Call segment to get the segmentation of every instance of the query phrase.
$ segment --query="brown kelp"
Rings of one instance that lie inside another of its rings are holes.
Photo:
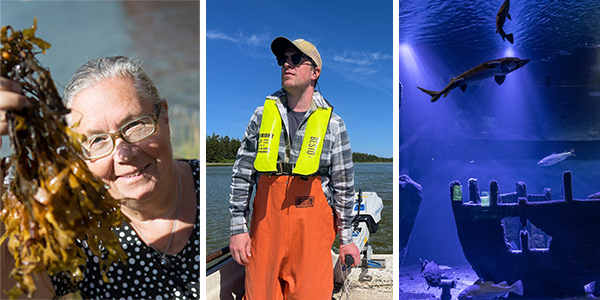
[[[110,196],[104,183],[93,175],[79,155],[81,135],[71,130],[67,123],[66,117],[69,111],[63,104],[48,70],[42,67],[35,56],[49,48],[50,44],[35,36],[38,19],[34,19],[32,28],[19,31],[5,25],[1,30],[1,75],[19,83],[32,105],[20,111],[11,111],[7,113],[12,154],[9,159],[2,160],[3,186],[1,220],[5,225],[6,231],[0,240],[0,244],[7,240],[8,248],[16,263],[10,275],[18,282],[8,293],[12,299],[25,292],[30,298],[36,289],[32,276],[43,271],[51,275],[65,276],[73,284],[82,279],[85,262],[85,254],[76,244],[76,240],[84,240],[98,257],[102,257],[100,264],[104,273],[112,261],[125,261],[126,255],[111,227],[120,225],[125,220],[119,208],[119,202]]]

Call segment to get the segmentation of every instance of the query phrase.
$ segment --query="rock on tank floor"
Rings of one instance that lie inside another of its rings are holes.
[[[429,299],[439,299],[443,291],[439,288],[429,288],[424,279],[420,274],[420,265],[411,265],[400,268],[399,283],[399,300],[406,300]],[[469,265],[451,265],[450,269],[442,270],[442,275],[455,280],[456,280],[457,287],[451,290],[452,299],[458,299],[458,296],[462,290],[471,285],[479,278]],[[600,299],[597,297],[584,295],[580,296],[563,298],[527,298],[511,295],[510,293],[509,298],[500,298],[503,299],[550,300],[567,300]],[[388,299],[386,298],[372,297],[374,298],[361,298],[364,299]]]

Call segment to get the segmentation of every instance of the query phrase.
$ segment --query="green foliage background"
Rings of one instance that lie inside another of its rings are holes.
[[[352,156],[353,160],[354,163],[367,162],[393,162],[393,158],[386,158],[380,157],[370,154],[363,153],[357,152],[353,152]]]
[[[206,163],[231,163],[235,162],[237,151],[241,145],[241,141],[237,139],[212,133],[212,135],[207,135],[206,140]],[[353,162],[357,163],[366,162],[392,162],[393,158],[384,158],[369,154],[357,152],[353,152]]]
[[[237,152],[241,144],[241,141],[237,139],[233,139],[227,136],[221,136],[214,133],[211,135],[206,137],[206,163],[233,163],[235,160]]]

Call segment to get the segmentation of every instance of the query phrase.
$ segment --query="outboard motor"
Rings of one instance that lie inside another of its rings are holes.
[[[363,192],[360,190],[355,195],[355,202],[353,208],[355,217],[352,223],[352,240],[363,256],[363,260],[366,264],[359,263],[357,267],[367,267],[380,268],[385,266],[382,263],[371,260],[372,250],[371,244],[368,243],[370,235],[375,233],[378,229],[381,218],[381,212],[383,208],[383,203],[381,198],[377,196],[376,192]],[[346,280],[349,275],[351,270],[348,266],[354,264],[354,260],[350,255],[346,255],[345,260],[345,265],[342,265],[339,257],[334,267],[334,294],[344,288],[348,295],[348,290],[349,280]]]
[[[355,196],[355,203],[354,207],[355,217],[352,226],[353,231],[352,236],[353,243],[357,246],[361,253],[368,262],[370,261],[372,253],[372,246],[368,242],[370,235],[375,233],[378,229],[381,218],[381,212],[383,208],[382,198],[378,197],[376,192],[363,192],[360,190]]]

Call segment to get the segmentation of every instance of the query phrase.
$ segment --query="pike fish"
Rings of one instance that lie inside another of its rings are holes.
[[[570,156],[574,156],[574,149],[570,149],[572,150],[566,152],[560,153],[554,153],[550,155],[545,157],[536,164],[539,166],[550,166],[555,164],[564,160]]]
[[[496,284],[491,281],[487,281],[483,282],[480,278],[474,284],[466,288],[459,294],[458,299],[461,300],[489,300],[494,299],[497,297],[501,297],[506,298],[510,292],[519,295],[523,296],[523,285],[521,280],[519,280],[512,285],[508,286],[507,282],[503,282]]]
[[[468,84],[475,81],[491,77],[493,77],[498,85],[500,85],[505,81],[506,75],[522,67],[530,61],[529,59],[521,59],[514,57],[506,57],[483,63],[464,72],[457,77],[451,79],[449,84],[442,90],[438,92],[417,87],[422,91],[431,96],[431,102],[437,101],[442,95],[446,97],[450,91],[458,87],[464,92],[466,89]]]
[[[499,33],[503,40],[504,42],[506,38],[512,45],[514,42],[514,38],[512,33],[510,34],[506,34],[503,28],[507,17],[509,20],[513,20],[512,19],[509,13],[510,1],[511,0],[506,0],[502,5],[499,10],[496,17],[496,33]]]

